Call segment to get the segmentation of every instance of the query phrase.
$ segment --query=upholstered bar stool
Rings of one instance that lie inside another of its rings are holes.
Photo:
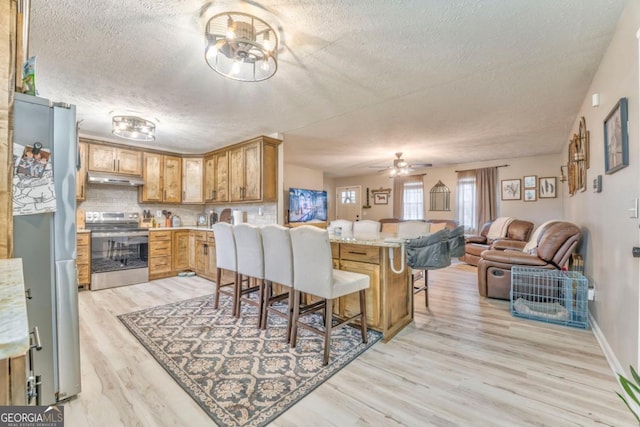
[[[340,227],[342,231],[342,232],[346,232],[348,233],[352,231],[353,229],[353,221],[340,219],[335,220],[331,221],[329,227],[332,228]]]
[[[237,316],[236,283],[237,277],[236,273],[237,269],[236,244],[233,232],[233,226],[224,222],[218,222],[212,226],[216,247],[216,262],[217,266],[216,273],[216,293],[214,303],[214,308],[217,309],[219,305],[219,299],[222,292],[233,297],[233,305],[232,312],[233,316]],[[222,284],[223,269],[233,273],[234,281]],[[222,287],[227,287],[233,285],[233,291],[223,291]]]
[[[327,231],[313,226],[301,226],[290,231],[293,255],[294,289],[294,296],[291,338],[291,346],[295,348],[297,339],[297,328],[301,327],[320,335],[324,335],[324,348],[323,365],[328,364],[330,352],[331,331],[344,326],[356,319],[360,320],[363,343],[367,342],[365,289],[369,288],[369,276],[362,274],[333,269],[330,243]],[[333,299],[359,291],[360,312],[333,327]],[[325,330],[320,330],[299,320],[300,316],[314,312],[324,308]],[[321,298],[322,300],[304,307],[300,307],[300,292]]]
[[[263,251],[264,255],[264,271],[265,287],[264,304],[262,312],[262,329],[268,328],[268,315],[270,313],[287,318],[287,327],[286,338],[289,343],[290,337],[293,303],[293,264],[291,244],[289,229],[279,225],[264,225],[260,230],[262,238]],[[288,300],[287,312],[283,312],[272,306],[276,302],[283,301],[284,299]],[[273,296],[273,284],[281,285],[286,288],[286,292]]]
[[[365,220],[360,220],[362,221],[357,221],[353,223],[353,234],[375,234],[379,233],[381,229],[381,225],[379,221]]]
[[[261,328],[264,291],[264,258],[263,249],[260,231],[258,227],[248,224],[239,224],[233,227],[233,233],[235,238],[237,253],[237,276],[236,281],[239,285],[236,288],[236,311],[238,318],[241,313],[241,303],[243,302],[258,307],[258,318],[257,327]],[[258,298],[253,300],[250,296],[253,292],[258,292]],[[247,280],[247,288],[243,288],[243,280],[246,276]],[[257,285],[252,285],[251,281],[255,281]]]

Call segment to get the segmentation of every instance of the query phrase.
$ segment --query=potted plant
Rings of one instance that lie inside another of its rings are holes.
[[[633,381],[631,381],[622,375],[618,374],[619,381],[627,397],[618,392],[616,393],[624,402],[635,417],[638,423],[640,424],[640,416],[639,412],[640,404],[640,377],[633,367],[630,367],[630,369]],[[634,403],[633,408],[630,402],[631,400]]]

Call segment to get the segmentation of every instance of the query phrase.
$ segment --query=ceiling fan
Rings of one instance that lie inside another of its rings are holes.
[[[420,163],[410,164],[402,158],[402,152],[395,153],[396,159],[393,160],[393,165],[388,167],[378,166],[369,166],[375,168],[384,168],[378,172],[389,171],[391,176],[403,175],[407,175],[414,169],[419,168],[423,168],[432,166],[432,163]]]

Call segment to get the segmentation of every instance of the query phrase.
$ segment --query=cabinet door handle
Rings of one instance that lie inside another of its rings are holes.
[[[182,193],[182,199],[185,200],[186,198],[186,193],[184,190]]]
[[[114,159],[113,162],[113,169],[114,171],[118,170],[116,168],[116,159]]]
[[[204,255],[208,255],[208,246],[209,245],[205,244],[203,246],[204,251]]]
[[[117,171],[120,171],[120,166],[119,168],[120,162],[119,158],[117,161]]]

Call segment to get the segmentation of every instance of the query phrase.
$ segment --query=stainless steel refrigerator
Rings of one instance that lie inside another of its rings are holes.
[[[14,256],[23,260],[25,286],[27,290],[27,306],[30,331],[37,327],[42,347],[40,351],[33,351],[32,370],[40,381],[38,404],[47,405],[70,398],[80,392],[80,365],[77,269],[75,264],[76,252],[76,213],[75,190],[77,155],[77,134],[75,105],[52,103],[48,100],[28,95],[16,94],[14,110],[14,143],[29,147],[40,141],[43,150],[49,150],[55,191],[55,212],[14,216]]]

